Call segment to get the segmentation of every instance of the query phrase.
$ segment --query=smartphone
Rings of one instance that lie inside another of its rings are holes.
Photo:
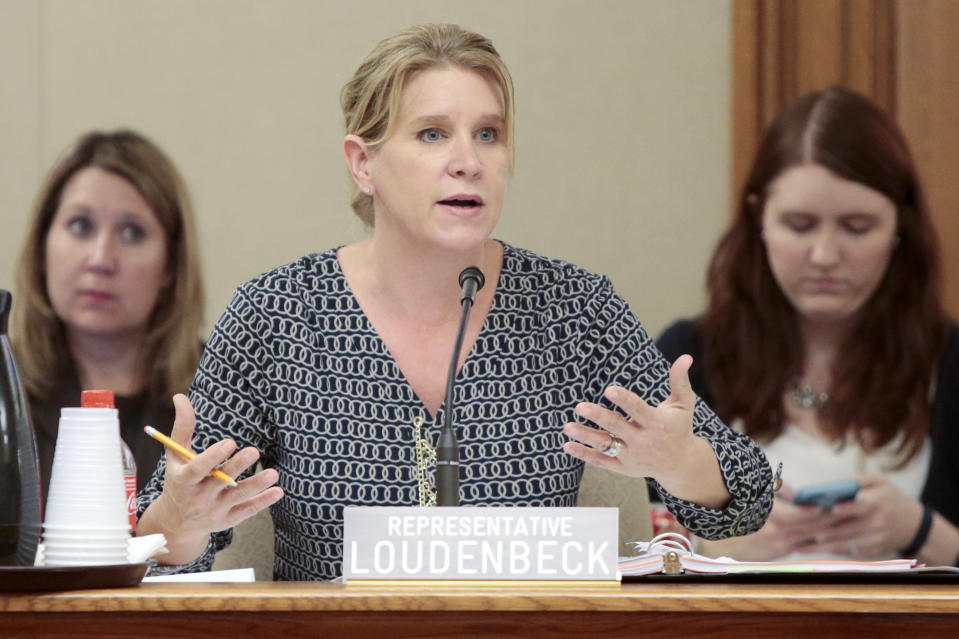
[[[793,503],[800,505],[818,505],[824,510],[829,510],[837,503],[854,499],[860,488],[859,482],[854,480],[840,480],[831,482],[816,484],[801,488],[796,494]]]

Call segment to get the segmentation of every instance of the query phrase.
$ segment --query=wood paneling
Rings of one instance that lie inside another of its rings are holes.
[[[791,55],[783,58],[783,63],[794,66],[795,84],[785,87],[789,102],[807,89],[813,89],[841,82],[843,78],[843,54],[842,19],[846,2],[839,0],[815,0],[811,2],[794,1],[785,3],[790,10],[781,26],[795,40],[795,48],[787,53]]]
[[[869,575],[863,575],[861,583],[816,582],[808,583],[755,583],[720,581],[606,583],[505,581],[473,582],[448,581],[346,585],[323,582],[189,583],[143,583],[136,587],[29,593],[0,592],[0,613],[174,612],[395,611],[415,609],[421,611],[552,612],[736,612],[899,614],[910,613],[947,614],[959,623],[959,589],[954,581],[946,583],[923,582],[905,576],[902,583],[870,582]]]
[[[959,69],[959,39],[955,33],[959,23],[959,3],[955,0],[914,0],[898,3],[896,25],[898,43],[898,62],[896,108],[898,118],[911,146],[925,188],[929,207],[940,237],[945,275],[945,296],[947,305],[954,317],[959,317],[959,193]]]
[[[311,612],[227,613],[223,612],[129,613],[110,615],[28,613],[0,621],[4,639],[69,637],[73,639],[96,639],[141,637],[179,639],[217,639],[236,637],[281,637],[285,639],[347,638],[354,639],[423,639],[440,637],[444,639],[597,639],[751,639],[788,638],[845,639],[864,636],[873,639],[925,639],[954,636],[957,621],[948,616],[913,614],[881,614],[869,616],[831,613],[774,613],[624,612],[508,612],[492,615],[485,612],[423,612],[398,610],[387,612]]]
[[[504,583],[461,585],[449,582],[416,586],[358,587],[319,583],[270,582],[251,584],[144,584],[135,588],[30,594],[0,594],[0,633],[5,637],[36,636],[111,637],[136,636],[198,638],[247,636],[306,637],[488,637],[660,637],[802,637],[814,632],[818,638],[859,636],[908,638],[950,635],[959,623],[959,593],[954,586],[918,583],[888,584],[796,583],[792,584],[694,583],[640,583],[606,586],[550,584],[517,586]]]
[[[895,25],[895,8],[893,0],[849,0],[843,4],[842,26],[848,37],[840,33],[845,63],[842,67],[841,83],[871,97],[879,104],[894,113],[896,104],[895,95],[896,87],[895,76],[897,43]]]

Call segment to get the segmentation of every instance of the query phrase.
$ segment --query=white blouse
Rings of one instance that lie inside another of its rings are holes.
[[[896,469],[896,451],[901,440],[897,438],[878,451],[868,455],[852,437],[844,445],[828,442],[794,426],[787,426],[783,433],[774,440],[760,445],[772,465],[783,463],[782,481],[796,491],[805,486],[825,482],[851,478],[856,474],[866,472],[882,473],[905,495],[918,499],[925,484],[931,462],[931,446],[928,436],[918,453],[903,467]],[[849,556],[830,553],[792,553],[781,560],[816,559],[849,559]],[[895,558],[894,554],[883,558]],[[733,424],[738,429],[742,424]]]

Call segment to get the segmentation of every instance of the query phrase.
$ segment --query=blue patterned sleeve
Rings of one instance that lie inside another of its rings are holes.
[[[723,510],[710,509],[673,496],[654,480],[648,480],[680,523],[699,536],[710,540],[747,534],[757,530],[763,525],[772,507],[774,474],[763,452],[750,438],[731,429],[720,420],[705,402],[697,398],[693,419],[694,432],[708,441],[716,453],[726,487],[732,498]],[[584,367],[591,372],[590,400],[614,408],[601,394],[608,385],[615,384],[631,389],[651,404],[657,405],[669,396],[669,366],[625,301],[615,291],[607,278],[601,278],[585,319],[591,323],[585,333],[581,351]]]
[[[271,446],[266,435],[268,421],[262,408],[270,389],[268,382],[272,361],[266,346],[273,327],[262,314],[263,300],[256,300],[246,284],[240,288],[218,321],[207,343],[190,392],[190,397],[197,419],[193,443],[194,450],[203,450],[225,438],[234,438],[239,448],[254,446],[262,452],[261,462],[269,466]],[[156,574],[210,570],[217,551],[227,546],[232,540],[232,528],[211,534],[209,543],[203,553],[193,562],[177,566],[156,566],[152,572]],[[164,453],[151,480],[138,496],[138,510],[141,514],[162,492],[166,458]]]

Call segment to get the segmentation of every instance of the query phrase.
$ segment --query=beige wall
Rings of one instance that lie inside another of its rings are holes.
[[[176,160],[193,192],[198,212],[208,296],[207,320],[212,325],[239,282],[300,255],[357,239],[364,233],[347,206],[347,176],[340,153],[342,130],[338,101],[339,89],[374,42],[399,29],[419,21],[453,21],[491,37],[513,72],[517,90],[517,166],[497,238],[607,274],[654,335],[673,317],[693,313],[701,306],[704,264],[727,215],[729,173],[730,29],[727,0],[486,0],[479,2],[368,0],[175,0],[128,2],[124,0],[0,0],[0,287],[12,287],[12,270],[30,202],[43,174],[62,149],[85,129],[133,126],[155,139]]]

